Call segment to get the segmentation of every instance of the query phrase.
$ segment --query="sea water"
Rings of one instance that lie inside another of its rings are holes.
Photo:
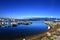
[[[32,24],[28,25],[19,25],[15,27],[10,27],[4,28],[0,27],[0,37],[25,37],[35,35],[43,33],[47,31],[48,30],[48,26],[41,21],[32,21]]]

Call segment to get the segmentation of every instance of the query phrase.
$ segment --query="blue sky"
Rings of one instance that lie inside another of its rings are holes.
[[[60,0],[0,0],[0,17],[8,17],[19,18],[32,17],[55,17],[60,18]]]

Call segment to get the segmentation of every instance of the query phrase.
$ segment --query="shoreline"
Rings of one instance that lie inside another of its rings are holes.
[[[43,23],[47,25],[48,28],[49,29],[44,32],[40,34],[35,35],[31,37],[26,37],[26,39],[27,39],[31,38],[29,39],[34,40],[36,39],[36,40],[40,38],[40,37],[47,36],[47,34],[45,34],[51,30],[51,26],[49,24],[45,23]]]

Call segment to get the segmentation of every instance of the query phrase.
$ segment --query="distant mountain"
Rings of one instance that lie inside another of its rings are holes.
[[[38,20],[45,21],[49,21],[60,20],[60,18],[31,18],[27,19],[19,19],[24,21],[26,20],[29,21],[31,20],[32,21],[40,21]]]
[[[60,18],[28,18],[20,19],[8,18],[0,18],[1,19],[9,19],[9,20],[13,19],[17,21],[40,21],[38,20],[45,21],[49,21],[60,20]]]

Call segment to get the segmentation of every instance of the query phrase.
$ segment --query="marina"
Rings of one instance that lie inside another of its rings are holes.
[[[17,19],[17,21],[14,19],[6,19],[2,18],[4,19],[0,19],[0,27],[6,27],[10,26],[15,27],[19,25],[29,25],[33,23],[30,21],[18,21]]]
[[[4,24],[5,25],[0,27],[0,38],[20,38],[21,39],[21,38],[26,38],[27,37],[27,38],[38,34],[40,34],[45,32],[48,31],[50,27],[48,27],[49,26],[43,23],[42,21],[22,21],[18,23],[18,22],[15,21],[8,21],[8,23],[6,23],[6,24],[2,23],[2,25]],[[8,26],[5,26],[7,24]],[[4,22],[4,21],[3,21]],[[0,22],[1,23],[1,22]]]

